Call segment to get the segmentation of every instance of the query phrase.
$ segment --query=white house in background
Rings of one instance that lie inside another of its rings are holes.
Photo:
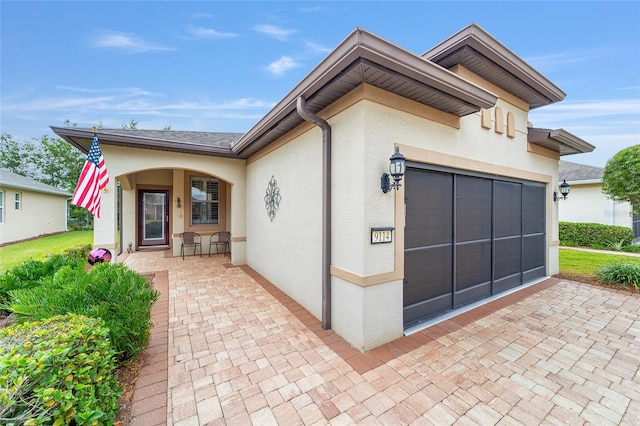
[[[640,237],[639,219],[638,214],[634,214],[632,206],[629,202],[615,202],[602,192],[602,179],[604,168],[565,161],[559,161],[559,182],[565,180],[570,186],[570,193],[567,200],[558,202],[558,211],[559,221],[566,222],[593,223],[621,226],[633,228],[635,238]]]
[[[209,235],[217,231],[231,231],[231,263],[249,266],[306,308],[309,312],[359,350],[368,350],[411,332],[430,319],[558,273],[558,203],[554,201],[560,156],[593,151],[594,146],[562,129],[539,129],[528,125],[529,110],[564,100],[565,93],[476,24],[466,27],[422,55],[416,55],[358,27],[245,134],[117,129],[99,129],[98,135],[111,180],[102,198],[102,217],[94,222],[94,245],[120,251],[118,239],[135,250],[164,247],[180,255],[180,233],[193,230],[203,235],[206,249]],[[396,149],[407,158],[406,172],[397,190],[383,191],[381,180]],[[87,153],[94,132],[89,129],[52,127],[55,133]]]
[[[5,244],[49,234],[64,232],[67,228],[67,199],[71,197],[71,193],[9,171],[5,169],[0,169],[0,244]]]

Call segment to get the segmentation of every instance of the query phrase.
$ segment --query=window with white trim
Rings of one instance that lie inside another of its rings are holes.
[[[219,183],[218,179],[205,177],[199,177],[191,176],[191,225],[202,225],[219,224]]]
[[[15,210],[20,210],[21,208],[21,193],[15,193],[15,197],[14,202]]]
[[[4,213],[4,191],[0,191],[0,223],[3,223]]]

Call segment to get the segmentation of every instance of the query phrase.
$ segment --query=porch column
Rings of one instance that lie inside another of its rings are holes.
[[[117,189],[114,178],[110,178],[105,193],[104,189],[101,195],[101,218],[94,217],[94,248],[105,248],[111,251],[112,255],[112,262],[116,262],[118,253],[117,240],[117,201],[116,203]]]

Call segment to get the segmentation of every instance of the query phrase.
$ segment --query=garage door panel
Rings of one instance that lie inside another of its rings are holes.
[[[521,225],[522,221],[521,184],[501,181],[495,181],[494,199],[495,207],[494,215],[495,217],[495,237],[499,238],[520,235],[522,231]]]
[[[523,270],[526,271],[545,266],[545,254],[544,250],[545,244],[545,234],[540,234],[538,235],[531,235],[523,237]]]
[[[443,173],[409,170],[406,175],[405,191],[406,205],[405,246],[411,248],[448,243],[452,243],[452,228],[453,224],[452,211],[452,200],[453,176]]]
[[[405,276],[403,298],[404,306],[412,305],[423,301],[441,296],[452,292],[452,251],[450,245],[435,247],[409,251],[405,252]]]
[[[409,327],[426,320],[444,313],[450,310],[453,303],[453,299],[452,292],[438,297],[409,306],[405,307],[403,314],[404,316],[404,323],[405,327]]]
[[[543,186],[523,185],[523,234],[544,233],[545,231],[545,189]]]
[[[494,276],[496,280],[521,272],[521,261],[522,257],[521,253],[522,249],[522,239],[519,237],[515,237],[506,239],[496,240],[494,244],[495,255],[494,266]]]
[[[456,246],[456,292],[473,286],[491,281],[491,241],[485,241],[459,245]]]
[[[456,176],[456,242],[474,241],[491,238],[492,204],[492,181],[488,179],[482,179],[473,177],[461,176]]]

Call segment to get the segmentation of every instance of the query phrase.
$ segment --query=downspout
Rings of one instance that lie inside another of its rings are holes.
[[[297,100],[297,111],[303,119],[321,128],[323,137],[322,140],[323,150],[322,159],[323,181],[322,186],[323,190],[322,197],[322,321],[322,328],[326,330],[331,329],[331,278],[330,273],[331,251],[331,126],[324,120],[311,112],[307,109],[305,97],[300,96]]]

